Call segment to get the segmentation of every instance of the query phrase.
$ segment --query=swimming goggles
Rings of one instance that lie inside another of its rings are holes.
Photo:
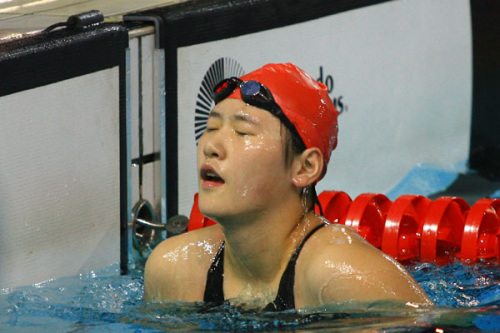
[[[248,104],[268,111],[272,114],[279,118],[282,123],[293,133],[299,136],[295,127],[287,117],[279,106],[275,101],[269,89],[262,84],[256,81],[244,81],[236,77],[232,77],[227,79],[226,79],[217,84],[213,90],[213,99],[216,104],[230,96],[235,89],[239,87],[240,89],[242,100]]]

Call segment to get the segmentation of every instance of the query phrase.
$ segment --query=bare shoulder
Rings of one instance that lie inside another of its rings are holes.
[[[146,263],[144,279],[145,290],[144,297],[146,301],[202,301],[204,289],[206,281],[206,275],[212,260],[221,245],[222,239],[222,234],[218,226],[214,226],[196,230],[167,239],[158,244],[149,257]]]
[[[365,302],[384,300],[392,300],[417,303],[421,305],[431,305],[432,303],[427,296],[405,268],[386,254],[372,246],[354,231],[345,226],[333,224],[319,230],[305,245],[297,263],[297,284],[302,289],[303,305],[319,305],[334,302],[354,301]]]

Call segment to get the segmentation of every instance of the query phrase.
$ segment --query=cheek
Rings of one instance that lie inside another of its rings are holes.
[[[283,153],[281,143],[279,140],[273,139],[268,139],[259,136],[257,139],[255,138],[244,140],[244,144],[240,152],[236,151],[235,154],[237,161],[243,164],[242,167],[250,166],[249,169],[259,173],[264,172],[268,172],[271,170],[276,170],[282,163]]]
[[[238,172],[236,175],[238,186],[238,194],[246,197],[249,193],[254,192],[258,195],[263,195],[284,179],[285,172],[281,142],[277,141],[272,144],[254,141],[250,144],[246,145],[237,158],[235,167]]]
[[[199,139],[198,143],[197,144],[197,156],[199,160],[203,155],[203,148],[206,144],[206,133],[203,133]]]
[[[200,161],[201,163],[202,151],[202,143],[203,145],[202,140],[203,136],[202,136],[199,141],[197,147],[197,163],[199,167]]]

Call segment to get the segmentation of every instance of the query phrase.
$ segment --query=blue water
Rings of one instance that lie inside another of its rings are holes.
[[[256,313],[225,305],[221,307],[211,308],[202,304],[186,303],[162,304],[144,304],[142,300],[143,290],[142,272],[136,271],[126,276],[120,276],[118,264],[110,266],[102,270],[72,277],[57,279],[34,285],[0,291],[0,332],[111,332],[214,331],[291,331],[356,332],[361,330],[395,332],[435,332],[435,328],[441,328],[448,332],[500,331],[500,263],[480,263],[470,267],[457,261],[444,266],[422,263],[410,264],[406,266],[416,279],[439,307],[431,310],[414,310],[390,304],[332,304],[319,308],[273,313]]]

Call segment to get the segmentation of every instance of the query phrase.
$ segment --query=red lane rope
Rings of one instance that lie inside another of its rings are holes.
[[[361,194],[353,200],[344,191],[324,191],[318,197],[326,218],[333,223],[346,225],[356,231],[374,246],[400,261],[415,260],[445,263],[455,257],[472,263],[478,260],[500,259],[500,199],[481,199],[470,207],[465,200],[459,197],[441,197],[434,200],[418,195],[402,195],[393,202],[382,194],[368,193]],[[198,207],[198,194],[195,194],[188,227],[189,231],[215,224],[215,222],[202,215]]]

